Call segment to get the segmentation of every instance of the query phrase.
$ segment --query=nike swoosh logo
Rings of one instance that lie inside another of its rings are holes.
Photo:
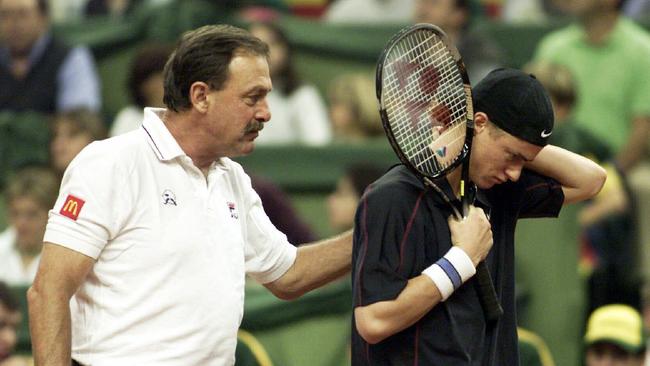
[[[541,133],[541,137],[544,138],[546,138],[552,134],[552,131],[551,131],[547,133],[544,129]]]

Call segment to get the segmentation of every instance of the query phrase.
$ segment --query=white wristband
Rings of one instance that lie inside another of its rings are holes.
[[[450,279],[443,270],[443,269],[436,264],[433,264],[424,270],[422,273],[430,278],[434,283],[438,289],[442,297],[442,301],[445,301],[454,291],[454,287]]]
[[[438,288],[442,296],[442,301],[444,301],[459,287],[476,273],[476,269],[468,255],[460,248],[453,246],[442,258],[440,258],[437,262],[425,269],[422,273],[431,278]]]

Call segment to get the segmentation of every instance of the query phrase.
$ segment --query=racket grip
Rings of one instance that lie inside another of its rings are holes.
[[[489,270],[485,261],[481,261],[477,266],[476,279],[475,283],[481,305],[487,322],[490,324],[496,321],[503,314],[503,310],[499,302],[492,280]]]

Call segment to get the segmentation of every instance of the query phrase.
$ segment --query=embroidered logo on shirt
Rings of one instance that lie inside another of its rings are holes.
[[[170,205],[177,206],[175,194],[171,191],[171,190],[167,189],[163,191],[162,196],[162,201],[164,205]]]
[[[76,221],[80,212],[82,208],[85,203],[85,201],[79,198],[72,195],[68,195],[60,211],[60,214],[69,218]]]
[[[227,203],[230,213],[231,218],[238,219],[238,214],[236,210],[235,203],[231,202],[227,202]]]

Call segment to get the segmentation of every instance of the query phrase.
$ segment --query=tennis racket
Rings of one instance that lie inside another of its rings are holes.
[[[417,24],[400,30],[388,43],[380,56],[376,73],[376,90],[383,126],[392,147],[402,163],[424,180],[425,184],[433,188],[451,207],[457,219],[464,217],[473,198],[468,177],[468,170],[473,132],[473,109],[471,88],[464,64],[459,53],[442,30],[432,24]],[[492,323],[503,314],[486,263],[482,262],[478,264],[476,276],[477,291],[487,321]],[[443,177],[464,161],[460,188],[461,200],[460,210],[454,203],[459,201],[452,199],[433,182],[437,179]]]

